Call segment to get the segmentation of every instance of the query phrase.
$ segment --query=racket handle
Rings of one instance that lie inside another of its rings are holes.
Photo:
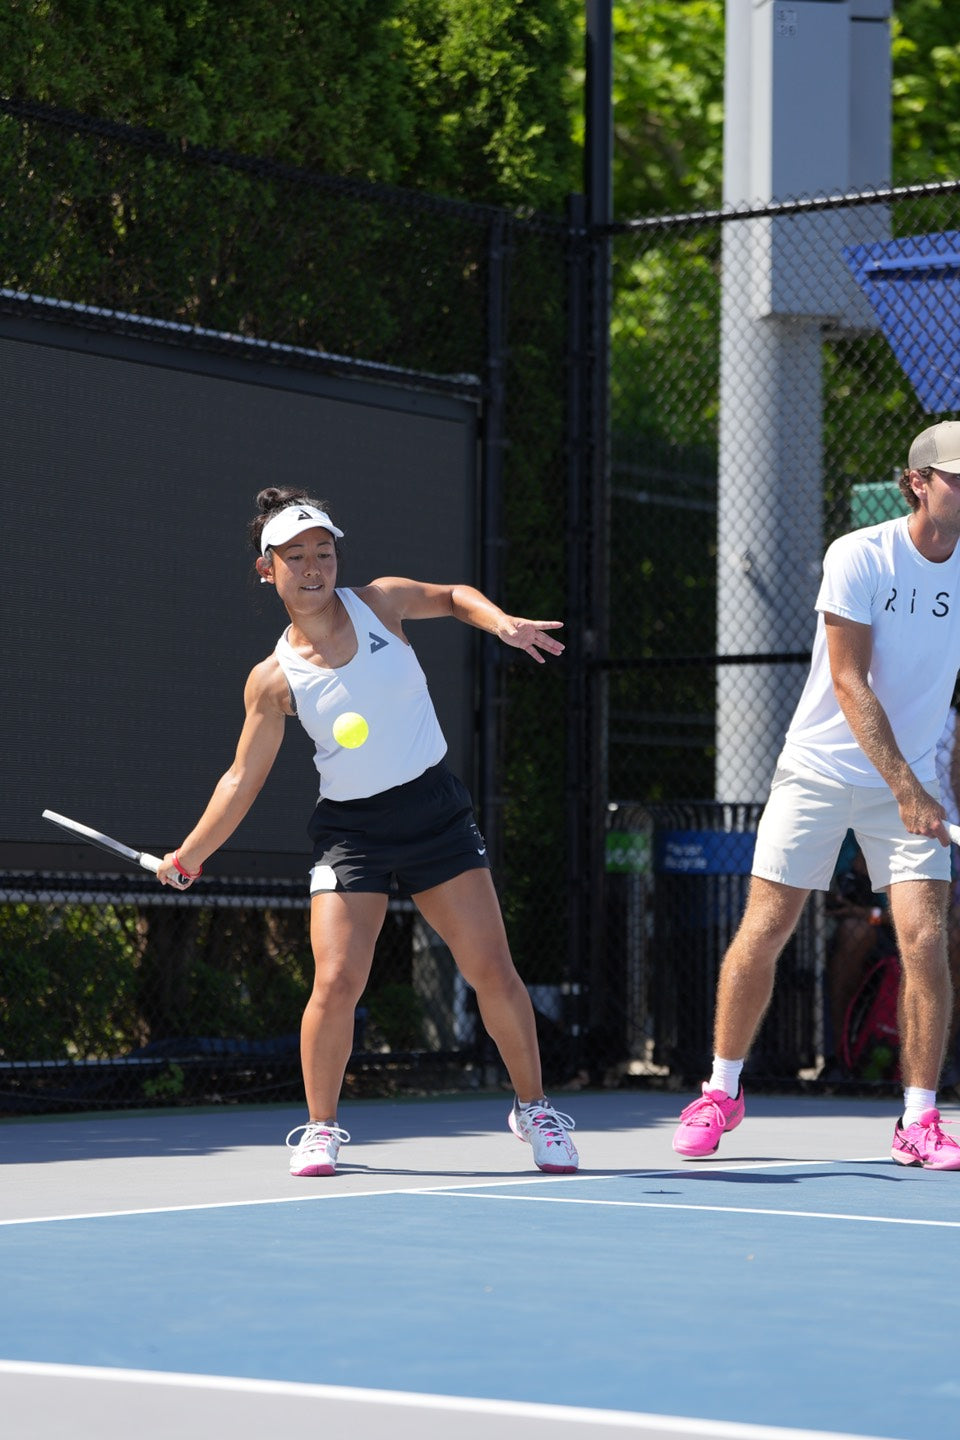
[[[146,852],[140,852],[138,863],[143,868],[156,874],[163,862],[162,859]],[[190,883],[188,877],[177,875],[176,882],[180,887],[185,887]]]
[[[948,823],[946,827],[951,840],[955,844],[960,846],[960,825]]]
[[[162,859],[145,852],[140,852],[138,863],[143,868],[156,874],[163,862]],[[175,883],[181,887],[186,888],[190,882],[189,877],[184,876],[177,874]]]

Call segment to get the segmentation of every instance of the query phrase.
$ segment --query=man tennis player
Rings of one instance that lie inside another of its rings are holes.
[[[692,1159],[714,1153],[724,1132],[739,1125],[745,1113],[740,1071],[773,992],[776,964],[811,890],[827,890],[845,832],[853,829],[865,857],[874,890],[886,890],[903,964],[899,1013],[904,1104],[893,1134],[892,1157],[901,1164],[944,1170],[960,1169],[960,1145],[942,1130],[936,1099],[951,1009],[946,930],[951,858],[936,774],[936,752],[960,666],[960,421],[945,421],[927,428],[914,439],[899,484],[911,513],[838,538],[826,551],[811,669],[785,739],[758,831],[746,912],[721,965],[716,999],[713,1070],[699,1097],[682,1112],[673,1150]]]
[[[572,1172],[579,1166],[570,1117],[559,1113],[545,1099],[531,998],[513,965],[487,854],[467,790],[445,765],[446,746],[421,667],[403,631],[404,621],[450,616],[496,636],[539,662],[565,648],[551,634],[562,622],[512,618],[471,586],[426,583],[398,577],[384,577],[356,590],[337,588],[339,530],[322,506],[297,489],[262,490],[250,531],[261,581],[274,586],[290,621],[272,654],[252,670],[245,687],[245,719],[232,765],[219,781],[199,822],[177,850],[166,855],[157,873],[162,882],[180,887],[198,877],[206,860],[236,829],[265,783],[280,747],[287,718],[298,717],[314,744],[320,796],[309,830],[315,846],[311,880],[311,938],[317,974],[301,1027],[301,1055],[309,1119],[287,1136],[293,1176],[332,1175],[347,1132],[337,1124],[338,1100],[353,1041],[354,1011],[366,985],[391,890],[412,896],[423,916],[448,945],[465,979],[475,990],[481,1018],[499,1049],[517,1097],[507,1120],[515,1135],[532,1146],[534,1163],[545,1172]]]

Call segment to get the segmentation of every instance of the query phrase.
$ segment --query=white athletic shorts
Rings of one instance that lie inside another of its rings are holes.
[[[887,787],[854,786],[781,767],[776,770],[769,798],[758,826],[752,875],[802,889],[828,891],[845,834],[852,829],[861,847],[874,891],[880,891],[893,882],[921,879],[950,881],[952,851],[937,840],[909,833],[903,826],[896,801]],[[941,788],[935,779],[924,787],[939,801]]]

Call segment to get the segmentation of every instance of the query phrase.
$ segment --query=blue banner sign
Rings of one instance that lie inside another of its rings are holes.
[[[756,838],[755,833],[688,830],[664,830],[655,835],[655,871],[662,874],[745,875],[750,873]]]

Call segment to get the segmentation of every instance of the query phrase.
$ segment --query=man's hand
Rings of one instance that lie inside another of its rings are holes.
[[[944,846],[949,846],[950,838],[945,826],[946,814],[945,808],[927,792],[919,782],[915,782],[907,796],[898,802],[900,815],[906,829],[911,833],[935,838]]]

